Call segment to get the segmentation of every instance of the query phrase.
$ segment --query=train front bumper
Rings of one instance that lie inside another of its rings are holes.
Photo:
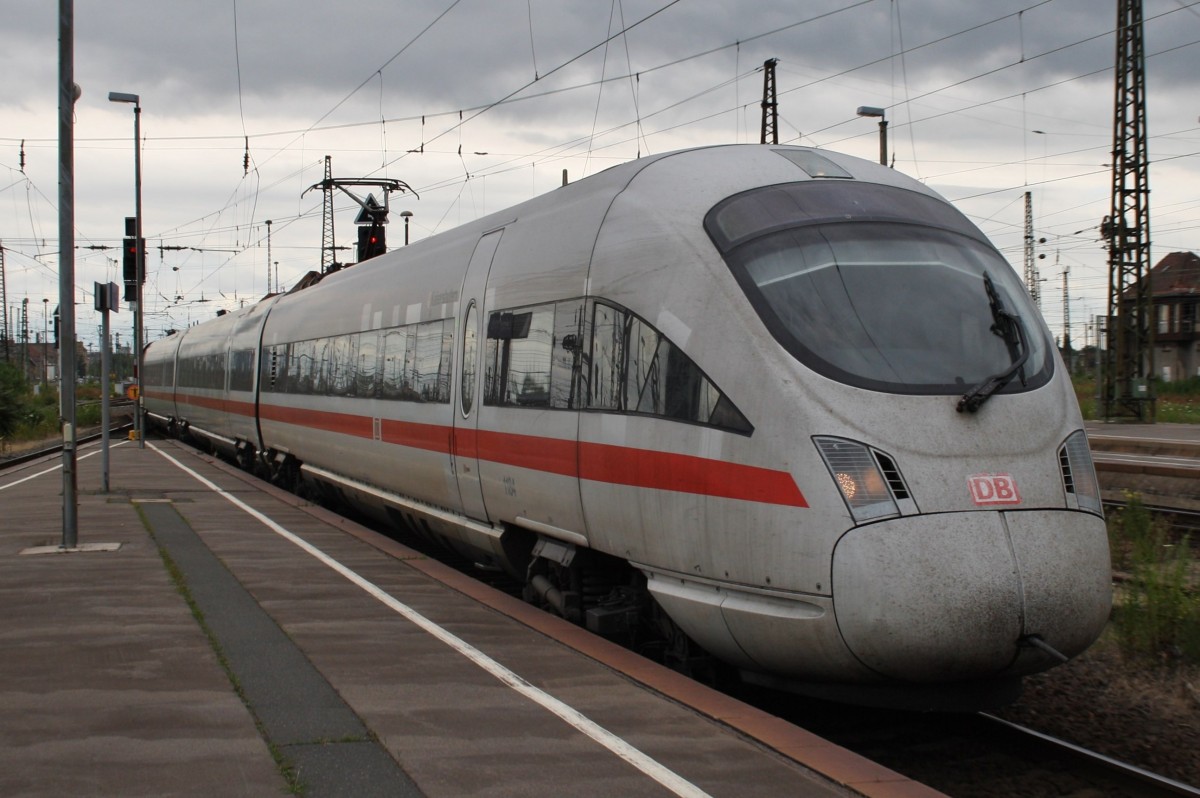
[[[1035,510],[1015,512],[971,512],[910,516],[859,527],[844,534],[835,548],[832,565],[833,605],[838,628],[848,650],[867,668],[885,678],[915,682],[940,682],[1020,675],[1046,669],[1057,662],[1043,647],[1029,645],[1034,637],[1069,658],[1082,652],[1101,634],[1111,607],[1111,568],[1104,520],[1084,512]]]

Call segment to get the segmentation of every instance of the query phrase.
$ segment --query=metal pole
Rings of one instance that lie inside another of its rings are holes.
[[[136,256],[136,304],[134,313],[135,321],[135,354],[137,395],[135,403],[135,425],[139,449],[144,449],[143,388],[143,357],[144,337],[143,284],[145,277],[145,256],[143,240],[142,189],[140,154],[140,119],[141,109],[139,101],[134,107],[135,119],[135,202],[137,251]]]
[[[74,549],[78,542],[78,513],[76,483],[76,419],[74,266],[74,218],[73,107],[79,93],[73,78],[73,0],[59,0],[59,144],[59,225],[60,385],[60,411],[63,440],[63,526],[62,549]]]
[[[110,289],[111,283],[101,285],[97,283],[97,288],[105,292],[102,314],[101,350],[102,428],[102,493],[108,493],[110,486],[109,476],[110,472],[109,465],[110,430],[111,422],[110,399],[111,390],[110,381],[110,332],[109,301],[116,292]]]
[[[887,129],[888,123],[886,119],[881,118],[879,123],[880,139],[880,165],[888,166],[888,158]]]
[[[42,382],[43,390],[48,390],[49,380],[49,348],[48,344],[49,340],[48,335],[48,306],[49,298],[43,297],[43,309],[44,325],[42,355]]]

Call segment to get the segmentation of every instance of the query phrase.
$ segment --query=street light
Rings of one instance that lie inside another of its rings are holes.
[[[881,165],[887,166],[887,127],[888,123],[885,117],[885,109],[879,107],[861,106],[857,110],[857,115],[861,117],[879,118],[880,148],[880,156],[879,161]]]
[[[42,352],[42,376],[43,390],[48,386],[49,378],[48,363],[49,365],[48,344],[48,306],[49,298],[43,298],[44,314],[44,326]]]
[[[405,232],[404,243],[406,247],[409,243],[409,221],[414,214],[410,211],[406,210],[401,212],[401,216],[404,220],[404,226]]]
[[[135,200],[135,219],[136,263],[135,298],[133,309],[135,360],[135,379],[138,393],[135,402],[134,426],[139,448],[144,448],[144,423],[142,413],[143,366],[142,355],[143,324],[142,289],[145,271],[144,248],[143,244],[141,171],[140,156],[140,100],[139,95],[119,92],[109,92],[108,99],[113,102],[134,104]]]

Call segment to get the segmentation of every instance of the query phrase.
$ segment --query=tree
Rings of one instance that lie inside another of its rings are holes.
[[[0,437],[10,437],[15,431],[20,419],[20,413],[28,388],[23,375],[17,367],[10,363],[2,362],[0,366]]]

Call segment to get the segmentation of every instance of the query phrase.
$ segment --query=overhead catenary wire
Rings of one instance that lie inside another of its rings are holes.
[[[571,144],[563,141],[561,146],[556,150],[548,149],[541,155],[530,153],[515,153],[508,165],[497,168],[491,164],[482,170],[469,170],[464,168],[457,178],[445,182],[446,187],[451,189],[458,188],[457,194],[461,197],[463,193],[457,182],[466,182],[466,176],[470,174],[481,176],[501,173],[505,168],[524,169],[529,167],[530,161],[520,161],[521,157],[556,158],[565,157],[571,154],[571,147],[579,148],[579,143]],[[659,126],[659,131],[643,130],[642,125],[653,117],[643,113],[645,110],[639,102],[633,115],[637,120],[632,119],[626,124],[635,130],[632,140],[640,143],[657,132],[677,129],[690,124],[702,124],[706,121],[729,111],[719,111],[715,113],[693,114],[687,119]],[[225,209],[214,212],[216,216],[209,215],[209,219],[201,225],[202,229],[194,232],[184,229],[187,225],[176,225],[170,235],[176,239],[204,241],[209,235],[222,235],[231,228],[237,229],[239,224],[230,224],[229,217],[222,217]],[[382,77],[383,66],[380,69],[368,76],[364,84],[374,78],[379,78],[381,98],[379,119],[369,122],[332,125],[324,125],[323,122],[329,120],[332,115],[354,92],[348,95],[313,124],[302,130],[310,131],[339,129],[358,124],[381,124],[381,137],[387,136],[385,125],[393,122],[384,112],[382,104]],[[704,53],[690,55],[685,59],[677,59],[667,64],[662,64],[646,69],[635,71],[629,63],[629,54],[627,49],[627,62],[624,75],[606,74],[601,84],[617,80],[625,80],[633,82],[635,86],[639,84],[641,76],[656,70],[664,69],[673,64],[696,58],[703,57]],[[948,96],[952,91],[944,85],[923,94],[918,93],[912,97],[905,77],[905,98],[903,104],[907,109],[914,109],[918,102],[933,95]],[[529,92],[503,100],[499,103],[490,103],[479,105],[480,110],[495,107],[499,104],[506,104],[514,102],[524,102],[533,98],[573,90],[569,87],[564,89],[556,89],[545,92]],[[933,115],[928,115],[918,119],[912,114],[907,122],[909,137],[913,137],[915,124],[928,124],[932,120],[952,114],[963,113],[963,109],[959,108]],[[243,191],[233,191],[229,196],[230,208],[237,208],[237,214],[246,213],[250,196]],[[905,66],[904,58],[909,54],[928,46],[934,42],[927,42],[906,48],[901,40],[897,53],[896,47],[888,58],[899,58],[902,70]],[[534,74],[539,80],[545,76],[540,74],[533,34],[532,5],[527,2],[527,14],[529,18],[530,34],[530,48],[531,56],[534,61]],[[237,145],[249,151],[250,138],[258,138],[262,136],[275,136],[288,135],[289,132],[264,133],[252,135],[244,131]],[[826,147],[847,139],[834,139],[822,134],[833,128],[829,128],[824,131],[810,131],[808,135],[816,134],[816,143]],[[605,151],[615,151],[616,145],[606,141],[602,147],[594,147],[587,150],[592,158],[600,157]],[[390,163],[395,163],[397,159],[386,157],[386,137],[380,150],[385,154],[382,159],[383,169]],[[191,141],[216,140],[211,137],[181,137],[175,140],[182,142]],[[1077,179],[1087,179],[1096,172],[1085,170],[1080,170],[1076,172]],[[1020,13],[1045,5],[1051,0],[1044,0],[1044,2],[1028,4]],[[969,107],[976,107],[1001,102],[1005,98],[995,98]],[[740,41],[729,44],[723,47],[738,46],[743,42],[753,40],[754,37],[739,37]],[[263,191],[280,184],[281,180],[273,180],[271,186],[266,186],[254,193],[256,197]],[[251,212],[249,224],[242,223],[241,230],[252,229],[253,221],[253,212]],[[431,137],[422,136],[422,145],[436,140],[436,134],[431,134]],[[1180,2],[1181,10],[1188,10],[1192,15],[1196,13],[1191,5],[1184,5]],[[975,29],[984,25],[992,24],[997,20],[990,20],[963,30]],[[604,131],[600,131],[587,138],[596,143]],[[901,21],[896,19],[897,35],[903,37]],[[1030,54],[1024,52],[1025,44],[1022,40],[1021,54],[1027,62]],[[818,83],[834,79],[838,75],[825,75]],[[254,236],[252,235],[244,242],[247,247],[253,243]],[[305,213],[297,213],[297,219],[311,218]],[[916,158],[914,154],[913,164],[919,165],[925,160]],[[608,128],[612,132],[624,126],[613,125]],[[702,91],[692,95],[693,97],[704,96],[707,92]],[[941,41],[963,32],[956,32],[940,39]],[[723,48],[709,48],[705,53],[711,53]],[[431,120],[439,118],[437,114],[428,114]],[[678,108],[683,103],[675,103],[668,107]],[[962,199],[968,199],[976,195],[964,194]],[[458,109],[444,113],[458,115]],[[899,17],[899,4],[895,2],[894,6]],[[403,52],[402,48],[393,57],[392,61]],[[936,175],[925,180],[938,179],[942,175]],[[442,14],[449,12],[454,6],[450,5]],[[622,25],[622,35],[626,35],[626,26]],[[471,120],[464,117],[463,124],[469,124]],[[160,144],[167,139],[155,137]],[[1010,14],[996,19],[1001,19],[1014,16]],[[471,109],[464,109],[468,115],[472,113]],[[591,81],[589,85],[596,85],[598,81]],[[494,149],[485,145],[480,149]],[[290,145],[285,145],[280,151],[285,150]],[[1059,179],[1070,179],[1057,175]],[[950,86],[962,85],[962,83],[957,83]],[[1066,80],[1081,78],[1077,76]],[[431,153],[437,148],[430,148]],[[292,172],[293,180],[296,173]],[[766,36],[769,32],[760,35]],[[237,11],[235,3],[235,16]],[[797,22],[791,25],[801,24]],[[1016,63],[1022,63],[1019,59]],[[574,141],[579,142],[577,137]],[[1178,45],[1183,47],[1188,45]]]

